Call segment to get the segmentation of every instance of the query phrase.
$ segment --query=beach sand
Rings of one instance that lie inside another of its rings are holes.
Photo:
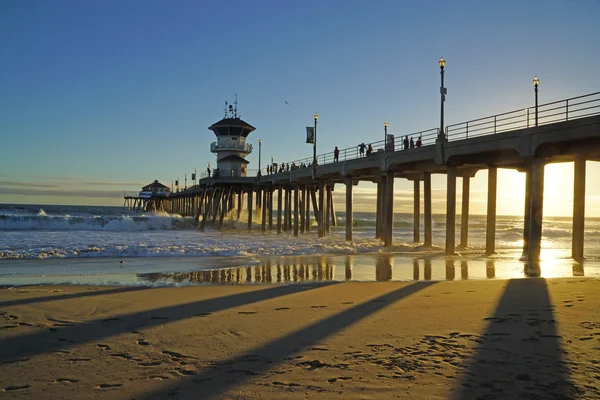
[[[72,398],[149,399],[170,398],[277,399],[281,398],[408,399],[543,399],[600,398],[600,280],[588,278],[525,279],[436,282],[319,282],[285,285],[212,285],[158,288],[77,286],[16,287],[0,289],[0,397],[29,399]]]

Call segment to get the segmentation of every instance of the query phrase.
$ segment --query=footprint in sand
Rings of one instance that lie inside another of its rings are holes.
[[[212,313],[208,312],[204,312],[202,313],[196,314],[197,317],[204,317],[212,315]]]
[[[80,362],[91,361],[91,358],[70,358],[66,360],[69,361],[76,362]]]
[[[159,361],[154,361],[152,362],[143,362],[136,364],[139,366],[145,367],[161,365],[163,363]]]
[[[154,376],[150,376],[149,379],[160,380],[165,380],[172,379],[169,376],[165,375],[152,375]]]
[[[118,384],[102,383],[104,384],[95,385],[94,387],[98,389],[108,389],[120,387],[122,386],[122,384]]]
[[[1,363],[3,364],[10,364],[14,363],[25,362],[29,360],[30,359],[23,358],[25,359],[20,359],[5,361]]]
[[[18,325],[21,326],[29,326],[29,327],[33,326],[32,324],[24,322],[18,322]]]
[[[253,311],[241,311],[237,314],[246,315],[256,314],[259,312]]]
[[[111,349],[110,346],[109,346],[105,344],[97,344],[96,346],[104,350],[109,350]]]
[[[30,385],[26,384],[27,385],[22,385],[16,386],[18,385],[8,386],[3,389],[3,391],[12,391],[23,390],[31,387]]]
[[[143,346],[147,346],[151,344],[143,339],[141,339],[137,341],[137,344]]]
[[[70,384],[71,383],[75,383],[79,381],[75,379],[65,378],[58,378],[54,380],[53,383],[66,383]]]
[[[340,304],[346,305],[350,305],[355,303],[351,301],[347,301],[349,302],[344,302]]]
[[[177,352],[166,350],[165,349],[162,353],[169,356],[173,358],[195,358],[193,357],[181,354]]]
[[[315,305],[311,306],[311,308],[327,308],[327,306],[325,305]]]
[[[276,311],[283,310],[288,310],[291,308],[287,307],[280,307],[275,309]]]
[[[136,361],[140,361],[129,355],[124,353],[112,353],[114,354],[110,354],[110,356],[124,359],[129,361],[132,360]]]

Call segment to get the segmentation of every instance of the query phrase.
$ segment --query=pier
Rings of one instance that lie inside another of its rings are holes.
[[[319,237],[327,236],[330,226],[336,225],[335,210],[332,193],[336,184],[344,185],[346,205],[346,240],[351,241],[353,234],[353,187],[361,181],[370,181],[377,185],[377,224],[376,235],[386,247],[393,244],[394,179],[406,179],[414,183],[414,242],[432,246],[431,174],[444,174],[447,178],[445,254],[451,255],[468,246],[468,232],[470,180],[480,170],[488,170],[486,254],[495,253],[496,198],[498,169],[507,168],[526,173],[525,204],[521,205],[524,217],[523,245],[523,259],[536,264],[540,259],[542,228],[544,181],[544,167],[551,163],[574,162],[573,224],[572,257],[579,262],[583,262],[586,161],[600,161],[600,92],[590,94],[446,126],[444,130],[436,128],[411,133],[407,136],[421,138],[422,146],[403,150],[401,142],[387,136],[385,141],[370,143],[374,150],[369,156],[361,156],[355,146],[339,151],[339,160],[334,160],[334,152],[317,155],[315,166],[312,157],[291,162],[291,168],[276,173],[271,166],[259,170],[257,176],[247,176],[245,155],[253,150],[245,142],[246,136],[255,129],[235,116],[229,116],[210,127],[220,140],[210,146],[222,161],[218,174],[207,174],[191,187],[171,195],[159,205],[166,211],[194,217],[202,230],[209,223],[220,229],[226,214],[233,213],[235,218],[246,222],[249,230],[253,228],[253,217],[258,219],[262,231],[292,232],[294,236],[310,231],[315,220]],[[462,185],[462,201],[460,243],[456,245],[456,189],[459,178]],[[424,232],[420,232],[420,203],[422,197],[424,201]]]

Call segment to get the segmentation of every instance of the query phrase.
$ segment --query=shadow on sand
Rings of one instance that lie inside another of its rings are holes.
[[[153,309],[102,320],[97,320],[81,323],[63,324],[58,328],[51,328],[47,330],[8,338],[0,342],[0,363],[64,349],[72,346],[95,341],[135,330],[140,330],[220,311],[235,307],[324,287],[335,283],[330,281],[321,283],[309,283],[301,285],[275,286],[259,290],[226,296]],[[56,335],[59,331],[62,337],[70,339],[63,341],[57,341]]]
[[[263,373],[275,367],[287,359],[350,326],[392,304],[393,303],[431,286],[437,282],[416,282],[385,294],[325,319],[321,320],[262,346],[252,349],[245,353],[220,362],[214,363],[192,378],[188,378],[140,397],[144,399],[163,399],[175,395],[179,398],[202,399],[219,398],[230,389],[242,383],[253,376]],[[252,362],[251,368],[247,363]]]
[[[549,296],[546,279],[541,278],[509,280],[493,316],[486,318],[489,324],[485,332],[480,338],[476,356],[467,367],[460,386],[452,398],[456,400],[487,399],[503,398],[510,399],[567,399],[577,397],[577,389],[569,380],[569,372],[564,360],[552,303]]]

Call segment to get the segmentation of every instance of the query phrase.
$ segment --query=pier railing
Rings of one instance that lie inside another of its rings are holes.
[[[446,133],[448,140],[458,140],[522,129],[536,126],[535,106],[513,111],[446,126]],[[577,119],[600,114],[600,92],[571,98],[554,102],[538,105],[537,126]]]
[[[535,106],[526,108],[446,126],[445,133],[448,140],[459,140],[511,131],[536,126]],[[538,105],[537,126],[582,118],[600,114],[600,91],[589,94]],[[404,150],[403,138],[412,138],[415,142],[421,136],[422,146],[434,145],[438,135],[439,129],[433,128],[427,130],[405,134],[390,134],[394,139],[369,142],[365,142],[365,146],[371,145],[373,149],[373,154],[379,154],[385,152]],[[361,158],[359,150],[359,144],[351,147],[339,150],[339,161],[346,161]],[[317,155],[317,161],[318,165],[334,163],[334,151]],[[301,165],[312,166],[312,156],[288,162],[290,166],[295,165],[298,169]],[[261,172],[264,176],[268,172],[265,167]]]

